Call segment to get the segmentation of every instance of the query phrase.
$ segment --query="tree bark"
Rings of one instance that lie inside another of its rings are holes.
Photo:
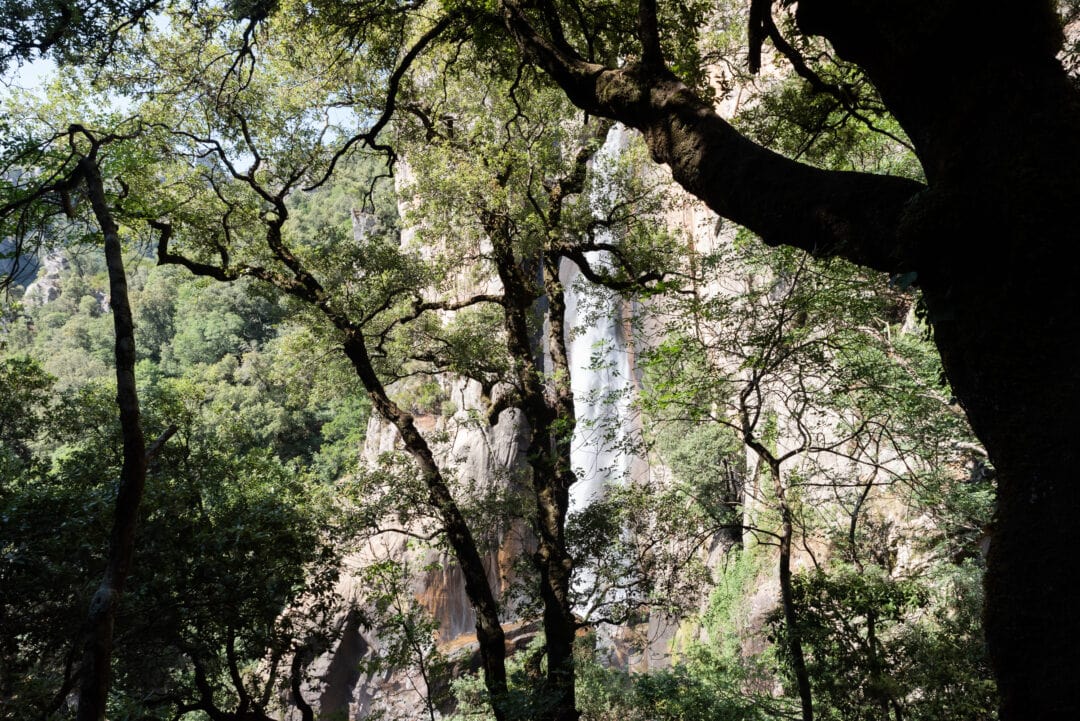
[[[147,462],[146,445],[140,422],[134,371],[135,363],[134,323],[130,306],[118,229],[106,200],[100,171],[93,159],[84,157],[79,164],[79,170],[86,184],[93,211],[102,231],[110,285],[110,304],[114,320],[117,397],[123,441],[123,459],[106,571],[90,605],[79,688],[78,721],[104,721],[110,680],[110,665],[116,611],[131,567],[136,523],[146,478]]]
[[[901,230],[907,205],[924,187],[907,179],[863,173],[820,170],[784,157],[745,138],[665,66],[632,63],[616,70],[584,60],[566,45],[546,39],[532,27],[515,3],[504,1],[506,25],[526,55],[556,80],[573,102],[587,112],[618,121],[641,132],[655,160],[668,165],[677,181],[720,215],[750,228],[768,243],[794,245],[821,257],[841,255],[868,267],[891,272],[910,271],[914,256]]]
[[[821,256],[838,256],[887,273],[916,271],[951,386],[997,470],[998,497],[986,578],[985,629],[1000,694],[1002,719],[1080,719],[1079,619],[1066,584],[1080,574],[1080,557],[1072,550],[1075,519],[1080,513],[1080,444],[1080,377],[1074,364],[1080,329],[1080,296],[1073,263],[1064,261],[1076,239],[1076,200],[1080,195],[1080,92],[1055,58],[1062,38],[1053,1],[1005,0],[976,7],[959,0],[800,0],[796,17],[803,33],[825,36],[841,57],[862,66],[914,143],[927,177],[927,186],[896,178],[816,170],[780,157],[742,137],[662,65],[608,68],[583,60],[564,40],[539,33],[519,6],[504,0],[506,25],[525,54],[551,76],[581,108],[640,129],[657,161],[669,164],[677,181],[723,216],[745,225],[771,244],[788,244]]]
[[[1052,2],[996,2],[974,13],[962,2],[940,3],[926,15],[925,2],[854,8],[855,2],[801,2],[799,23],[831,40],[842,55],[864,67],[915,143],[930,185],[908,211],[909,231],[918,250],[916,267],[949,381],[997,470],[998,494],[986,578],[985,629],[1001,697],[1001,718],[1080,719],[1080,666],[1076,663],[1080,626],[1067,580],[1080,574],[1080,561],[1072,551],[1074,522],[1080,510],[1077,433],[1080,429],[1080,378],[1074,360],[1080,331],[1080,296],[1072,265],[1061,260],[1076,238],[1075,200],[1080,196],[1080,93],[1054,57],[1061,40]]]
[[[544,692],[555,699],[540,718],[546,721],[577,721],[580,715],[576,706],[573,646],[577,627],[571,600],[573,561],[567,549],[565,529],[570,487],[576,480],[570,462],[570,448],[574,423],[574,410],[562,339],[564,303],[560,286],[549,287],[550,337],[560,333],[558,342],[552,342],[556,391],[550,394],[545,387],[543,369],[537,366],[535,348],[528,322],[538,293],[515,259],[508,220],[494,214],[486,214],[482,221],[492,245],[495,265],[504,289],[504,324],[509,352],[514,364],[514,377],[519,389],[521,406],[529,427],[529,458],[537,517],[538,547],[534,557],[539,572],[547,666]],[[550,262],[543,262],[545,285],[551,282]]]

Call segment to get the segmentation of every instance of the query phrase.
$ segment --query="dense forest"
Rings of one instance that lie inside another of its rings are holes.
[[[571,2],[1,2],[0,59],[10,78],[0,96],[0,259],[5,292],[0,339],[0,718],[275,720],[328,718],[659,719],[1070,719],[1078,703],[1069,649],[1079,640],[1062,581],[1076,565],[1064,544],[1074,510],[1078,383],[1067,352],[1076,322],[1076,291],[1054,251],[1069,239],[1078,164],[1073,2],[994,6],[975,16],[963,3]],[[19,69],[49,58],[48,78],[21,89]],[[1010,51],[980,53],[972,36]]]

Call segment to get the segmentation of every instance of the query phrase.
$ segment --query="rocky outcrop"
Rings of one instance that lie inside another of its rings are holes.
[[[33,255],[19,254],[20,247],[13,239],[0,239],[0,279],[9,287],[26,286],[33,282],[38,271],[39,267],[38,259]]]
[[[583,470],[572,510],[578,510],[602,495],[607,482],[669,483],[673,475],[658,459],[610,452],[611,436],[620,441],[641,429],[629,402],[642,380],[635,363],[642,337],[659,342],[668,330],[663,315],[649,313],[629,324],[627,316],[637,310],[615,299],[600,320],[590,316],[588,331],[578,334],[571,350],[579,429],[574,466]],[[525,470],[521,414],[512,409],[503,412],[494,426],[485,424],[490,400],[477,382],[443,379],[443,414],[417,415],[417,425],[437,449],[439,464],[451,470],[459,503],[482,499],[488,492],[523,482]],[[703,566],[720,575],[735,545],[753,546],[760,561],[730,619],[744,656],[757,656],[767,647],[766,620],[775,613],[781,596],[770,524],[776,525],[775,495],[755,453],[747,449],[739,464],[743,486],[740,502],[743,526],[766,529],[761,537],[723,530],[694,550]],[[410,668],[368,674],[355,671],[380,650],[382,640],[348,620],[337,648],[322,662],[320,702],[324,713],[360,718],[378,709],[389,709],[394,718],[420,718],[430,678],[421,678]],[[451,660],[442,678],[478,668],[474,617],[465,594],[460,570],[444,552],[410,544],[408,537],[388,534],[351,561],[358,569],[375,558],[408,558],[416,572],[409,591],[437,624],[437,649]],[[825,479],[860,478],[859,448],[840,448],[832,456],[800,447],[809,431],[821,439],[819,448],[832,444],[841,417],[823,412],[792,421],[779,401],[762,410],[777,417],[770,441],[777,456],[792,452],[785,471],[810,482],[800,489],[801,501],[823,516],[851,513],[848,489]],[[702,639],[705,629],[685,619],[644,612],[632,625],[604,629],[599,636],[602,658],[610,665],[643,673],[669,665],[681,647]],[[915,569],[924,561],[912,547],[896,541],[927,534],[929,519],[916,517],[888,490],[880,490],[861,508],[869,516],[883,520],[879,549],[893,570]],[[477,530],[488,550],[488,578],[499,593],[507,592],[515,576],[515,564],[532,552],[531,539],[522,527],[504,523]],[[696,259],[733,240],[735,229],[726,227],[699,203],[673,203],[668,225],[681,229],[690,258]],[[832,539],[797,538],[791,561],[795,571],[826,561],[834,551]],[[398,438],[393,426],[373,417],[368,428],[365,458],[374,465],[381,454],[397,450]],[[503,609],[509,648],[523,649],[539,630],[531,619],[521,619],[511,599]],[[708,287],[693,287],[701,297],[735,296],[746,291],[747,278],[715,278]],[[367,595],[360,575],[347,580],[354,605],[362,609]],[[354,220],[359,233],[367,232],[369,222],[360,216]],[[737,363],[721,370],[735,377],[744,370]],[[568,268],[563,281],[573,287],[576,273]],[[462,295],[494,289],[459,287]],[[708,600],[681,599],[704,610]],[[764,679],[766,693],[774,691],[775,679]],[[609,403],[599,415],[587,405]],[[905,470],[899,463],[883,470],[899,474]],[[589,434],[607,439],[590,446]],[[725,329],[697,329],[706,336]],[[583,320],[567,318],[570,327]],[[579,572],[577,582],[590,582]]]
[[[23,297],[23,302],[30,305],[43,305],[59,298],[62,292],[61,285],[61,279],[63,275],[70,267],[70,262],[62,252],[56,251],[47,254],[41,264],[36,277],[26,288]]]
[[[357,720],[379,710],[401,719],[426,717],[425,700],[430,694],[429,683],[445,687],[452,676],[479,668],[474,615],[466,595],[461,571],[449,555],[398,532],[379,535],[346,561],[352,571],[344,575],[338,589],[353,610],[343,623],[340,641],[311,668],[315,681],[304,696],[318,699],[316,706],[321,715]],[[435,448],[441,465],[452,470],[460,503],[466,504],[470,493],[478,498],[504,484],[515,484],[523,467],[520,413],[512,409],[503,412],[494,426],[476,422],[477,412],[485,412],[487,403],[479,384],[471,380],[448,381],[445,390],[450,402],[445,407],[459,409],[449,416],[417,416],[416,423]],[[427,677],[414,667],[360,671],[386,651],[386,642],[373,630],[363,628],[359,620],[370,610],[373,594],[363,571],[367,565],[389,559],[400,560],[416,570],[408,587],[411,595],[437,625],[437,650],[451,662],[437,677]],[[486,547],[489,579],[498,596],[506,594],[513,579],[516,560],[530,551],[528,537],[518,523],[477,529],[478,540]],[[374,468],[383,454],[399,451],[397,429],[376,416],[370,419],[363,456]],[[536,630],[534,625],[514,623],[513,602],[509,598],[504,609],[509,650],[524,646]],[[432,698],[450,698],[445,694],[435,693]]]

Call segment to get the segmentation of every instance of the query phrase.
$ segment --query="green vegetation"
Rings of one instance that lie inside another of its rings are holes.
[[[977,610],[986,601],[996,667],[1014,718],[1019,697],[1061,711],[1060,645],[1046,613],[1025,605],[1016,626],[1002,620],[1054,565],[1017,563],[1025,520],[1046,521],[1042,552],[1061,544],[1074,488],[1069,417],[1039,384],[1015,328],[1036,328],[1043,338],[1075,335],[1002,301],[1015,262],[1030,274],[1052,265],[1030,262],[1028,244],[997,264],[968,268],[981,249],[954,245],[960,217],[1011,242],[1046,229],[1010,203],[1012,175],[995,166],[949,178],[955,158],[902,102],[895,118],[875,88],[891,78],[836,58],[791,12],[812,16],[815,3],[1,2],[0,65],[32,57],[36,47],[67,62],[42,94],[6,92],[0,108],[0,237],[9,295],[0,321],[0,718],[315,720],[322,658],[344,634],[365,632],[360,674],[397,676],[419,699],[412,714],[542,721],[801,717],[804,720],[994,718],[996,689]],[[609,320],[633,355],[632,397],[576,398],[570,374],[615,372],[590,348],[591,362],[570,358],[569,339]],[[586,431],[637,456],[631,481],[576,509],[575,431]],[[419,577],[444,572],[475,619],[475,655],[449,656]],[[746,229],[708,231],[649,158],[667,162],[677,182]],[[52,289],[24,294],[11,285],[32,256],[68,263]],[[639,413],[625,428],[580,421],[580,404],[628,402]],[[1006,477],[991,559],[1010,558],[980,591],[997,485]],[[1009,653],[1019,628],[1056,647],[1049,661]],[[795,68],[755,81],[763,37]],[[103,604],[109,608],[107,644],[83,626]],[[377,459],[363,456],[370,428],[394,441]],[[714,101],[743,100],[732,125],[719,118]],[[508,634],[532,625],[533,641],[509,654]],[[128,547],[119,584],[95,586]],[[647,673],[627,670],[636,654],[660,654]],[[985,193],[964,194],[970,177],[1001,181]],[[1070,176],[1017,197],[1052,197]],[[132,458],[149,468],[127,493]],[[117,294],[121,241],[129,290]],[[339,597],[346,568],[361,589]],[[657,642],[657,627],[678,625],[671,641]],[[1033,479],[1048,478],[1046,493],[1025,493]],[[1040,144],[1017,160],[1052,157]],[[1067,172],[1040,166],[1021,179]]]
[[[213,415],[196,408],[151,466],[130,587],[116,622],[121,630],[113,666],[119,692],[110,699],[110,715],[170,718],[185,705],[211,712],[263,693],[260,665],[268,657],[286,658],[332,632],[330,623],[339,602],[333,595],[340,554],[335,529],[342,525],[327,489],[306,473],[259,449],[238,453],[227,438],[215,432]],[[19,435],[4,439],[4,453],[14,452],[19,468],[6,460],[0,495],[3,516],[3,559],[0,570],[6,592],[0,618],[5,646],[0,674],[4,719],[63,716],[77,668],[73,663],[88,600],[104,565],[103,542],[109,528],[119,460],[119,434],[107,381],[91,382],[62,394],[53,393],[54,381],[32,361],[6,360],[1,383],[36,381],[38,397],[13,409],[11,426]],[[179,419],[168,398],[148,401],[144,421],[150,430]]]
[[[940,568],[938,577],[916,580],[890,577],[881,567],[868,566],[857,568],[840,564],[799,575],[795,585],[796,601],[805,612],[799,627],[808,651],[810,675],[825,718],[846,719],[875,719],[899,716],[908,719],[994,719],[997,693],[989,679],[987,655],[974,626],[982,598],[970,565]],[[778,633],[784,633],[779,617],[772,618]]]

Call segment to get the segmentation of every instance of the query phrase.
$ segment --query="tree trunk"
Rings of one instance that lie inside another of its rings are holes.
[[[781,591],[781,600],[787,634],[788,650],[791,655],[793,671],[800,700],[802,721],[813,721],[814,716],[811,686],[798,622],[797,611],[793,595],[791,561],[791,544],[794,532],[791,509],[788,504],[779,463],[758,451],[759,456],[768,464],[781,515],[781,530],[779,540],[779,580]]]
[[[498,605],[491,588],[483,562],[468,524],[454,500],[428,444],[416,427],[412,417],[390,399],[373,368],[360,330],[346,330],[344,350],[379,414],[397,428],[406,450],[417,463],[429,492],[430,503],[438,512],[446,538],[462,571],[466,593],[476,617],[476,632],[483,668],[485,685],[490,695],[494,715],[498,721],[506,718],[507,677],[505,667],[505,635],[498,616]]]
[[[110,678],[110,665],[116,612],[131,566],[137,517],[145,484],[147,464],[145,441],[140,423],[134,371],[135,361],[134,325],[129,300],[118,229],[107,203],[99,169],[92,159],[84,158],[78,166],[86,184],[94,213],[103,233],[105,254],[110,283],[110,304],[114,320],[117,397],[123,441],[123,458],[113,526],[106,569],[101,582],[90,604],[79,690],[77,721],[104,721]]]
[[[1080,719],[1080,666],[1077,662],[1080,628],[1069,580],[1080,576],[1080,558],[1072,549],[1080,503],[1078,433],[1080,429],[1080,381],[1074,353],[1080,344],[1080,296],[1073,262],[1062,262],[1076,241],[1076,209],[1080,191],[1080,93],[1054,57],[1061,40],[1052,2],[1002,2],[972,10],[965,2],[938,3],[929,14],[919,14],[921,2],[889,8],[816,0],[800,4],[800,23],[830,39],[841,54],[866,68],[890,108],[913,139],[930,185],[906,211],[906,230],[918,251],[915,266],[950,383],[997,470],[998,495],[986,579],[985,627],[990,655],[999,684],[1002,719]]]
[[[1080,575],[1080,560],[1074,550],[1076,520],[1080,512],[1078,433],[1080,429],[1080,392],[1074,355],[1080,331],[1075,315],[1080,308],[1074,279],[1060,261],[1046,258],[1034,263],[1005,266],[974,260],[966,271],[951,275],[946,290],[927,283],[926,298],[935,320],[935,336],[956,395],[960,398],[997,471],[997,512],[993,523],[986,581],[985,631],[1001,697],[1001,719],[1080,719],[1080,666],[1077,661],[1080,627],[1071,582]]]
[[[576,626],[571,599],[573,561],[566,548],[565,525],[569,502],[569,489],[575,480],[570,463],[570,448],[574,422],[573,398],[569,393],[569,368],[554,368],[552,375],[558,378],[555,391],[550,394],[543,382],[544,372],[536,366],[534,340],[529,330],[529,317],[532,313],[537,292],[514,257],[510,230],[507,219],[488,213],[482,220],[492,245],[496,268],[504,289],[504,324],[516,383],[521,395],[521,406],[530,429],[528,457],[532,472],[531,481],[536,502],[538,547],[534,557],[539,574],[547,664],[547,673],[542,695],[550,695],[553,700],[540,717],[544,721],[577,721],[573,648]],[[549,290],[550,334],[562,333],[564,304],[558,285]],[[561,340],[553,345],[552,358],[557,362],[565,357]],[[550,269],[545,267],[545,283],[551,283]]]
[[[566,301],[559,277],[560,255],[545,252],[543,277],[548,303],[548,344],[552,377],[549,401],[553,414],[558,420],[558,430],[552,423],[538,440],[542,447],[550,447],[550,473],[553,480],[551,498],[554,503],[543,514],[549,523],[558,522],[557,546],[560,551],[552,565],[555,578],[547,581],[558,617],[549,620],[545,612],[545,626],[554,622],[561,642],[554,652],[549,648],[549,682],[562,685],[564,702],[553,716],[554,721],[576,721],[579,717],[576,701],[576,672],[573,649],[577,626],[570,597],[572,586],[573,561],[566,549],[565,524],[570,502],[569,489],[577,480],[571,464],[571,447],[576,424],[576,418],[566,343],[565,326]]]
[[[157,250],[159,263],[181,265],[197,275],[213,278],[222,282],[231,282],[244,275],[257,278],[319,310],[343,335],[343,350],[372,402],[375,411],[398,430],[405,448],[415,461],[429,493],[429,502],[438,514],[445,537],[462,572],[466,593],[476,617],[476,631],[485,681],[495,717],[499,721],[506,718],[507,687],[505,635],[499,619],[499,607],[474,538],[466,520],[455,500],[428,443],[416,427],[413,416],[393,402],[373,367],[362,328],[334,307],[329,295],[319,282],[288,249],[282,241],[281,228],[288,217],[288,209],[280,195],[276,200],[276,217],[266,228],[266,247],[292,272],[290,277],[255,266],[246,265],[233,268],[194,261],[169,249],[172,227],[166,223],[152,221],[151,225],[161,232]]]

